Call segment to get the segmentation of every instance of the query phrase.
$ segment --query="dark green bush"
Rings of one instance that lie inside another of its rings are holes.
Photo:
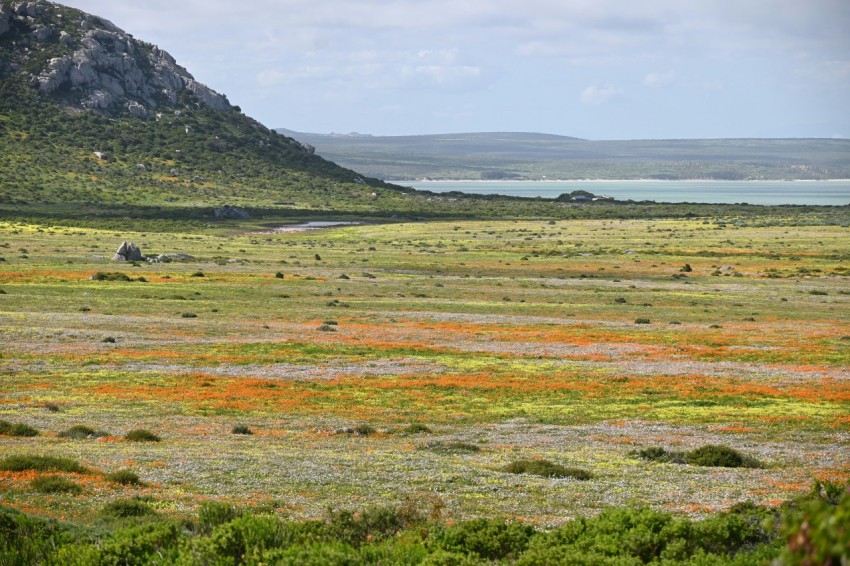
[[[643,459],[658,462],[669,462],[682,464],[685,463],[685,453],[678,451],[668,451],[660,447],[649,447],[632,453]]]
[[[502,519],[490,519],[480,518],[464,522],[452,527],[439,528],[433,535],[433,540],[427,541],[429,545],[452,552],[466,554],[473,553],[482,559],[493,560],[515,559],[527,549],[529,542],[536,532],[531,525],[515,522],[507,522]]]
[[[341,542],[357,547],[368,541],[378,541],[386,539],[398,532],[424,522],[425,518],[413,504],[403,504],[396,508],[388,507],[370,507],[359,513],[347,510],[328,510],[325,519],[327,531],[332,539]]]
[[[237,425],[232,428],[231,433],[234,434],[248,435],[252,435],[253,433],[248,426],[242,425]]]
[[[234,506],[228,503],[213,501],[201,503],[198,514],[198,523],[200,532],[209,534],[214,528],[234,520],[242,515],[242,512]]]
[[[651,322],[649,318],[636,318],[635,320],[635,324],[651,324]]]
[[[15,437],[34,437],[39,435],[39,431],[33,427],[29,425],[22,423],[13,424],[7,433],[7,435]]]
[[[161,438],[153,433],[144,429],[137,429],[129,431],[125,436],[125,439],[130,441],[139,442],[157,442],[161,441]]]
[[[182,319],[183,318],[197,318],[198,315],[196,313],[192,312],[185,312],[181,314]]]
[[[90,277],[91,280],[100,281],[112,281],[129,282],[133,280],[126,274],[119,272],[97,272]]]
[[[37,477],[30,482],[30,488],[38,492],[46,494],[56,494],[63,493],[78,494],[82,492],[82,488],[74,482],[66,478],[59,476],[51,475],[49,476],[41,476]]]
[[[87,469],[77,462],[71,459],[58,457],[29,455],[12,455],[0,460],[0,470],[5,471],[24,471],[28,470],[79,473],[88,473]]]
[[[413,423],[404,428],[402,432],[406,434],[410,434],[431,433],[432,431],[429,427],[423,424],[419,423]]]
[[[459,441],[436,441],[432,442],[427,442],[422,448],[441,453],[473,453],[480,452],[481,448],[477,445]]]
[[[336,328],[334,326],[326,324],[323,324],[317,328],[319,331],[330,332],[335,332]]]
[[[105,475],[104,478],[107,481],[124,485],[133,485],[142,486],[144,484],[136,473],[127,469],[122,469]]]
[[[57,434],[59,437],[77,439],[99,438],[109,436],[108,432],[101,431],[97,431],[94,429],[85,425],[75,425],[70,428]]]
[[[591,473],[578,468],[568,468],[544,459],[537,460],[519,460],[512,462],[503,468],[503,471],[516,474],[528,474],[546,477],[563,478],[568,477],[579,480],[588,480],[593,477]]]
[[[685,461],[689,464],[694,465],[714,467],[761,467],[761,465],[757,460],[743,455],[739,452],[729,447],[721,445],[706,445],[693,450],[685,454]]]
[[[156,513],[147,503],[139,499],[117,499],[105,505],[102,510],[102,514],[117,518],[139,517],[148,515],[152,515]]]

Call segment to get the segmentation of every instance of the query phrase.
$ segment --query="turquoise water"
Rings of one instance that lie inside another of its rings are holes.
[[[438,181],[401,183],[415,188],[437,192],[459,191],[474,194],[499,194],[513,196],[555,198],[561,194],[579,190],[585,190],[597,195],[606,195],[622,200],[669,202],[720,203],[745,203],[767,205],[795,204],[804,205],[850,205],[850,180],[814,181],[628,181]]]

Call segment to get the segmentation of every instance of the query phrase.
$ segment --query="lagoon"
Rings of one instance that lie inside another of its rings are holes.
[[[597,195],[607,195],[619,200],[707,203],[744,203],[764,205],[850,205],[850,180],[808,181],[717,181],[699,180],[677,181],[640,180],[610,181],[588,180],[584,181],[426,181],[403,183],[414,188],[436,192],[458,191],[473,194],[499,194],[511,196],[555,198],[561,194],[584,189]]]

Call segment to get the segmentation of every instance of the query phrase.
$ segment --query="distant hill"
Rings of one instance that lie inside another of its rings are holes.
[[[317,152],[342,165],[385,180],[404,181],[419,179],[666,179],[815,179],[850,178],[850,140],[834,139],[723,139],[595,141],[563,136],[531,133],[472,133],[406,136],[375,136],[360,134],[318,134],[279,129],[281,133],[315,147]]]
[[[13,2],[0,2],[0,156],[0,213],[42,213],[52,207],[65,207],[68,211],[93,210],[99,214],[117,211],[169,208],[206,208],[225,204],[256,207],[279,206],[302,209],[376,210],[390,202],[400,202],[406,191],[339,166],[315,154],[312,147],[272,131],[246,115],[225,96],[198,82],[164,50],[135,38],[102,18],[47,1]]]

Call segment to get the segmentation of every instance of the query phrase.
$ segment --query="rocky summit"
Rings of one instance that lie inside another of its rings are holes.
[[[43,95],[56,96],[67,106],[89,109],[111,116],[126,114],[145,120],[155,117],[157,110],[174,107],[187,95],[192,95],[197,102],[215,110],[225,110],[231,108],[227,98],[199,82],[169,54],[156,46],[136,39],[107,20],[55,3],[39,0],[26,2],[0,2],[0,45],[4,45],[4,56],[0,63],[0,79],[22,73],[31,87]]]

